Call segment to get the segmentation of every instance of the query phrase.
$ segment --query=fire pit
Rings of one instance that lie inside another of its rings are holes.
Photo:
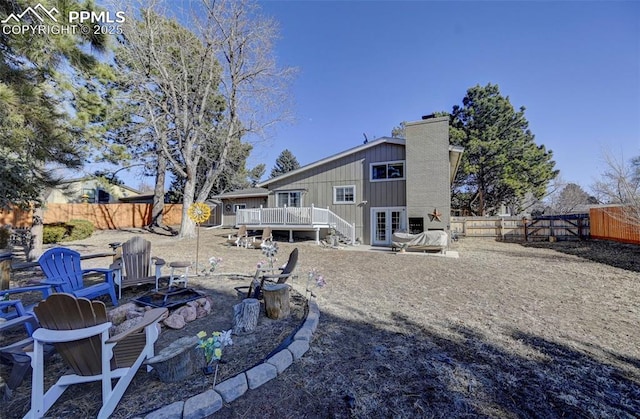
[[[171,308],[186,304],[186,303],[203,297],[203,293],[196,291],[191,288],[186,288],[170,287],[168,288],[149,292],[133,301],[141,305],[154,307]]]

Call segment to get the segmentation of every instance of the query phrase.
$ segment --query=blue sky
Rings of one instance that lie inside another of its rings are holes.
[[[280,125],[269,139],[256,145],[248,165],[266,162],[268,175],[280,151],[289,148],[303,165],[361,144],[365,133],[369,139],[390,135],[391,129],[402,121],[412,121],[435,111],[450,111],[453,105],[460,104],[468,88],[476,85],[497,84],[515,107],[526,106],[525,114],[538,143],[553,151],[556,165],[565,181],[578,183],[587,189],[605,168],[602,157],[605,150],[624,160],[640,154],[640,2],[461,1],[437,2],[261,1],[262,12],[280,22],[281,37],[276,46],[277,61],[282,65],[298,67],[299,73],[292,87],[296,122],[290,125]]]

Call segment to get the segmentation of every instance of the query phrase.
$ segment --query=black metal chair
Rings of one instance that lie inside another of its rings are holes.
[[[261,292],[265,281],[281,284],[285,283],[292,274],[297,264],[298,258],[298,248],[294,248],[291,252],[286,265],[282,268],[261,267],[257,269],[255,274],[249,286],[235,287],[236,291],[241,295],[245,295],[248,298],[261,298]]]

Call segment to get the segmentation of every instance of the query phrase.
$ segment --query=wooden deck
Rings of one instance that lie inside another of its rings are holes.
[[[236,225],[245,225],[249,228],[259,229],[267,227],[271,227],[274,230],[289,230],[290,234],[290,241],[292,241],[293,231],[316,231],[316,241],[319,245],[320,240],[319,235],[320,229],[327,229],[332,228],[344,236],[353,243],[355,242],[355,226],[344,220],[328,209],[319,208],[313,207],[254,208],[256,209],[239,209],[236,215]]]

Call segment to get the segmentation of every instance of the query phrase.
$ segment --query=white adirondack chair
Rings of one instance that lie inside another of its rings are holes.
[[[33,309],[42,326],[33,333],[33,352],[29,352],[33,373],[32,385],[31,408],[24,418],[41,418],[70,385],[98,381],[102,382],[102,407],[96,417],[101,418],[108,418],[113,412],[137,371],[144,361],[154,355],[154,344],[159,334],[157,324],[168,311],[164,308],[158,308],[146,312],[141,323],[131,329],[109,338],[111,323],[107,321],[106,305],[99,301],[90,301],[84,298],[77,298],[70,294],[60,293],[50,296]],[[44,394],[44,345],[48,343],[52,343],[65,362],[70,366],[74,373],[63,376]],[[113,379],[117,379],[115,386],[111,385]]]

